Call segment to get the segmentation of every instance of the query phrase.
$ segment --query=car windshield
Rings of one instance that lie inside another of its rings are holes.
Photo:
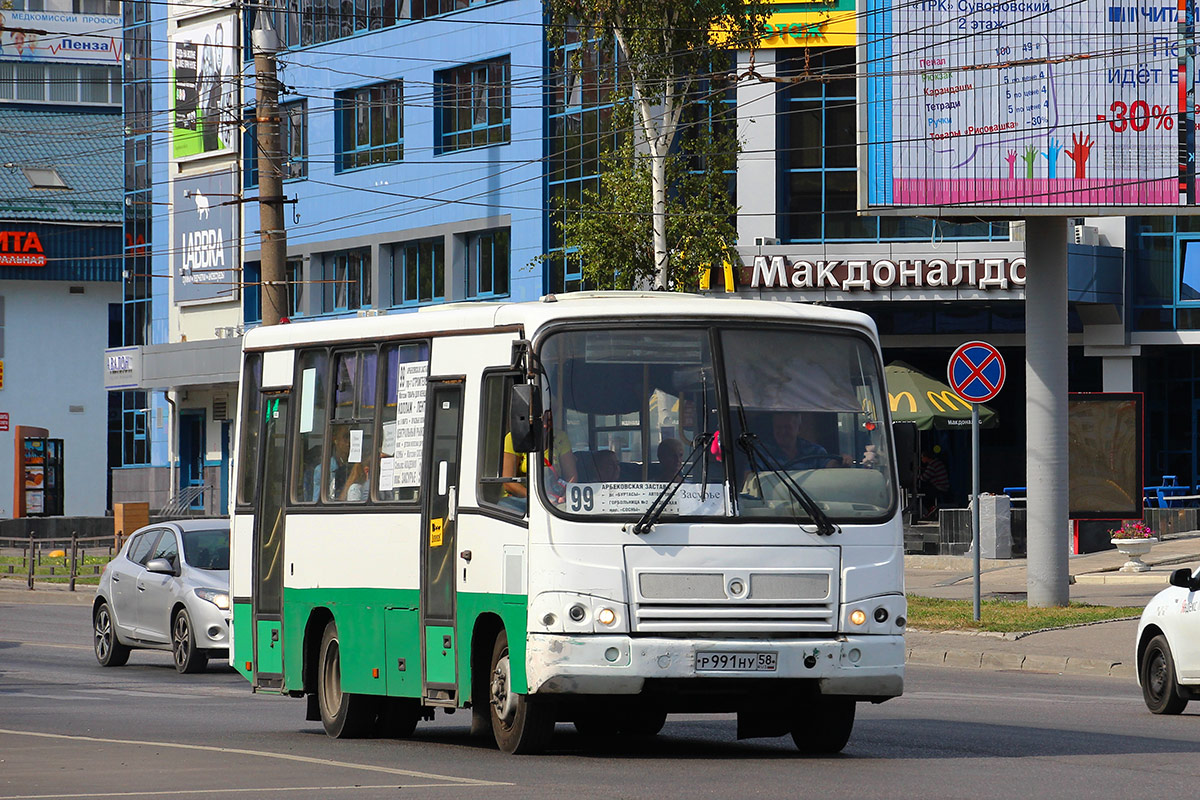
[[[541,349],[544,402],[550,436],[544,451],[543,495],[555,510],[571,515],[641,517],[677,473],[687,475],[656,518],[734,516],[812,521],[790,483],[797,484],[826,514],[835,519],[881,518],[892,508],[893,487],[881,401],[883,383],[873,347],[863,336],[806,329],[655,328],[573,330],[550,335]]]
[[[185,560],[191,567],[207,570],[229,570],[230,535],[228,529],[183,530],[182,536]]]

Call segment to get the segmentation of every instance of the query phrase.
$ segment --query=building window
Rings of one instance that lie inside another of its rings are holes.
[[[307,102],[301,101],[280,105],[282,164],[284,180],[301,179],[307,177],[307,141],[308,137],[307,116]],[[257,187],[259,178],[258,169],[257,129],[254,120],[256,115],[252,109],[246,111],[244,130],[244,169],[245,187]]]
[[[116,105],[121,103],[120,68],[103,66],[79,66],[67,64],[53,64],[0,61],[0,100],[56,104]]]
[[[147,393],[143,391],[121,391],[122,400],[121,419],[122,463],[126,465],[142,465],[149,464],[149,418],[150,410],[147,405]]]
[[[862,241],[877,242],[902,239],[1008,240],[1007,222],[954,224],[913,217],[862,218],[857,215],[856,74],[854,50],[842,48],[805,48],[801,54],[779,59],[778,76],[805,78],[797,82],[784,84],[777,96],[777,159],[779,180],[777,229],[784,242]]]
[[[392,271],[393,305],[404,306],[441,302],[445,300],[445,246],[443,238],[438,237],[395,245],[392,249]]]
[[[338,121],[337,170],[344,170],[376,164],[400,161],[403,157],[403,91],[400,80],[367,87],[339,92],[334,99]]]
[[[421,19],[453,12],[489,2],[494,2],[498,0],[412,0],[412,19]]]
[[[506,57],[465,65],[437,73],[435,77],[438,110],[436,116],[438,127],[435,150],[437,154],[509,142],[511,137],[510,59]]]
[[[258,260],[244,264],[242,281],[244,322],[247,326],[261,322],[262,315],[261,264]],[[286,314],[290,319],[300,315],[300,304],[302,300],[302,261],[297,260],[285,262],[285,276],[288,297]]]
[[[509,295],[509,262],[510,234],[509,229],[498,229],[470,235],[467,239],[466,265],[467,269],[467,296],[471,298],[503,297]]]
[[[324,256],[323,310],[327,312],[347,311],[371,307],[370,250],[362,249],[328,254]]]
[[[81,14],[120,15],[120,4],[119,0],[73,0],[72,5],[72,9],[74,13]],[[40,4],[44,1],[42,0],[35,0]]]

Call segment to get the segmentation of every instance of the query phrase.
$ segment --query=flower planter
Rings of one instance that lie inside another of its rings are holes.
[[[1149,565],[1142,561],[1142,557],[1150,552],[1152,545],[1158,541],[1156,538],[1140,538],[1136,539],[1118,538],[1112,538],[1111,542],[1121,554],[1130,559],[1118,571],[1125,572],[1144,572],[1150,569]]]

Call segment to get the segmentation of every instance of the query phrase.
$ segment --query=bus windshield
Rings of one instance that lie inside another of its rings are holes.
[[[885,519],[894,506],[894,489],[882,405],[883,383],[874,349],[868,339],[854,334],[799,328],[676,327],[574,330],[549,335],[541,349],[544,399],[549,421],[542,485],[550,508],[567,515],[639,518],[668,483],[680,475],[681,483],[659,518],[748,517],[812,522],[800,495],[807,494],[829,518],[848,522]]]

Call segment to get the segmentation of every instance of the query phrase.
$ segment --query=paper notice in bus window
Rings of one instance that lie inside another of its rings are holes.
[[[642,515],[666,485],[662,483],[615,482],[611,483],[574,483],[568,485],[565,506],[569,512],[582,514]],[[723,516],[727,514],[728,504],[725,484],[709,484],[703,492],[699,484],[684,484],[679,487],[671,501],[667,504],[663,512],[665,516]]]
[[[393,454],[395,458],[393,488],[414,487],[420,485],[420,470],[424,438],[425,404],[428,368],[428,360],[398,365],[397,396],[397,413],[395,426]]]
[[[316,371],[315,367],[302,370],[301,391],[302,402],[300,412],[299,432],[303,434],[312,433],[314,425],[315,387]]]
[[[378,486],[379,492],[385,492],[389,491],[393,488],[394,474],[394,459],[389,457],[382,457],[380,460]]]
[[[350,445],[348,459],[348,463],[360,463],[362,460],[363,438],[363,431],[358,429],[352,429],[350,432]]]
[[[391,456],[395,454],[396,431],[396,422],[384,422],[381,427],[382,433],[381,453],[385,456]]]

